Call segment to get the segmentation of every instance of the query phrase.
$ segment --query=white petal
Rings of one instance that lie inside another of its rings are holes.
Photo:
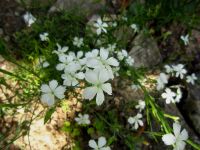
[[[106,146],[106,141],[105,137],[99,137],[98,142],[98,147],[100,148],[104,146],[105,144]]]
[[[59,71],[63,70],[65,67],[65,65],[61,63],[59,64],[57,64],[56,69]]]
[[[103,70],[100,70],[99,76],[99,80],[102,84],[103,83],[109,80],[109,75],[106,69],[102,69]]]
[[[50,93],[51,91],[51,90],[47,84],[42,84],[41,89],[42,92],[46,93]]]
[[[175,149],[180,150],[184,150],[186,143],[183,141],[178,141],[175,146]]]
[[[178,137],[180,133],[181,128],[180,124],[176,123],[173,123],[173,130],[175,137]]]
[[[184,128],[183,131],[180,133],[179,137],[181,140],[185,140],[184,141],[188,139],[188,133]]]
[[[162,136],[162,139],[166,146],[167,145],[171,145],[175,143],[176,141],[176,139],[174,135],[172,134],[166,134]]]
[[[59,86],[55,89],[54,93],[57,98],[62,99],[65,97],[64,92],[65,92],[65,88],[63,86]]]
[[[76,78],[80,79],[84,79],[85,75],[83,72],[80,72],[75,75],[76,77]]]
[[[86,63],[87,66],[91,68],[97,68],[100,64],[99,60],[96,58],[89,58]]]
[[[98,72],[97,71],[89,70],[85,73],[85,78],[87,82],[94,84],[98,82]]]
[[[94,149],[98,149],[98,147],[95,141],[94,140],[90,140],[89,142],[89,146]]]
[[[106,60],[107,59],[109,54],[108,50],[107,50],[103,48],[101,48],[100,51],[100,57],[104,60]]]
[[[102,104],[105,98],[104,97],[103,90],[99,89],[97,93],[96,99],[96,103],[98,106]]]
[[[44,103],[48,105],[49,106],[50,106],[54,105],[55,101],[54,99],[54,95],[50,94],[44,94],[41,96],[41,100],[43,104]]]
[[[98,28],[96,31],[98,36],[99,35],[101,34],[101,28]]]
[[[106,83],[102,85],[102,87],[103,91],[110,95],[112,95],[112,88],[110,83]]]
[[[58,85],[58,82],[55,80],[53,80],[49,82],[49,87],[50,87],[52,91],[54,91]]]
[[[112,149],[108,146],[101,148],[99,149],[101,150],[110,150]]]
[[[115,67],[119,66],[119,62],[115,59],[116,58],[110,57],[107,61],[108,64],[112,66],[117,66]]]
[[[84,89],[83,96],[85,99],[89,99],[90,100],[94,98],[97,93],[97,90],[99,90],[95,87],[88,87]]]

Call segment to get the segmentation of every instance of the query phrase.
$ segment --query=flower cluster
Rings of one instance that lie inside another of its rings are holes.
[[[193,72],[191,75],[187,75],[187,70],[185,69],[183,64],[179,64],[175,65],[166,65],[164,66],[165,70],[165,73],[162,72],[157,79],[157,90],[161,90],[165,88],[166,84],[168,84],[168,80],[170,77],[174,77],[182,79],[186,79],[186,82],[189,83],[194,84],[197,79],[196,75]],[[175,85],[177,86],[172,86],[165,89],[165,92],[161,95],[163,99],[165,99],[167,104],[173,103],[180,102],[181,97],[182,99],[182,94],[181,90],[180,85]],[[172,89],[175,89],[176,91],[175,93]]]

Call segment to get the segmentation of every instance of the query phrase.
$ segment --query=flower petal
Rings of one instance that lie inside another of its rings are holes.
[[[84,89],[83,96],[85,99],[89,99],[90,100],[94,98],[97,93],[97,90],[99,90],[95,87],[88,87]]]
[[[106,60],[107,59],[109,54],[108,50],[107,50],[103,48],[101,48],[100,51],[100,57],[104,60]]]
[[[98,147],[95,141],[94,140],[90,140],[89,143],[89,147],[93,148],[94,149],[98,149]]]
[[[97,93],[96,102],[96,103],[98,106],[102,104],[105,98],[104,97],[103,90],[101,89],[99,89]]]
[[[85,73],[85,78],[87,82],[94,84],[98,82],[98,72],[97,71],[89,70]]]
[[[181,127],[181,125],[177,123],[173,123],[173,130],[175,137],[178,137],[180,133]]]
[[[58,82],[55,80],[53,80],[49,82],[49,87],[50,87],[52,91],[54,91],[58,85]]]
[[[162,136],[162,140],[165,144],[166,145],[171,145],[175,143],[176,141],[176,139],[174,135],[172,134],[166,134]]]
[[[115,59],[116,58],[110,57],[107,61],[108,64],[112,66],[117,66],[115,67],[119,66],[119,62]]]
[[[106,141],[105,137],[99,137],[98,142],[98,147],[101,148],[105,145],[106,145]]]
[[[42,92],[46,93],[50,93],[51,91],[50,87],[46,84],[42,84],[41,89]]]
[[[44,103],[48,105],[49,106],[55,105],[54,104],[55,102],[54,95],[53,95],[49,93],[50,94],[44,94],[41,96],[41,100],[43,104]]]
[[[57,98],[62,99],[65,97],[64,92],[66,91],[65,87],[61,86],[59,86],[55,89],[54,93]]]
[[[112,88],[110,83],[106,83],[102,85],[102,87],[103,91],[110,95],[112,95]]]
[[[107,70],[105,69],[101,69],[99,73],[99,80],[102,84],[103,83],[109,80],[109,75]]]
[[[181,140],[185,140],[184,141],[188,139],[188,133],[184,128],[183,131],[180,133],[179,137]]]

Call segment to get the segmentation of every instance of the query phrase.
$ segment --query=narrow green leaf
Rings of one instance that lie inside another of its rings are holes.
[[[50,119],[52,115],[55,111],[55,107],[54,107],[52,108],[51,108],[46,112],[44,120],[44,124],[46,124],[49,119]]]

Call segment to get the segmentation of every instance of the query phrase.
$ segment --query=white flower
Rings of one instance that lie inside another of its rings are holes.
[[[75,121],[80,125],[86,125],[90,124],[89,116],[90,115],[86,114],[81,115],[83,114],[78,114],[78,117],[75,118]]]
[[[66,73],[62,74],[61,78],[64,79],[63,84],[63,85],[70,86],[75,86],[79,83],[77,79],[84,79],[85,76],[83,72],[76,72],[79,70],[79,66],[78,65],[74,65],[74,67],[71,67],[74,69],[65,69],[64,72]]]
[[[164,68],[166,69],[166,73],[169,73],[167,74],[172,73],[173,74],[174,69],[170,66],[169,65],[165,65]]]
[[[101,48],[100,51],[100,57],[94,57],[93,59],[89,59],[87,62],[87,66],[91,68],[96,68],[101,69],[105,68],[107,70],[109,77],[109,78],[113,79],[114,77],[113,72],[111,66],[114,67],[115,67],[119,66],[119,62],[113,57],[108,58],[109,54],[109,51],[107,49]]]
[[[140,113],[145,107],[145,101],[141,100],[139,100],[138,105],[135,106],[136,109],[139,109]]]
[[[92,86],[85,88],[83,93],[83,97],[86,99],[92,100],[95,96],[96,94],[96,103],[97,105],[101,105],[103,102],[105,98],[104,99],[104,95],[103,91],[110,95],[112,94],[112,88],[110,83],[104,83],[109,80],[109,76],[107,75],[107,71],[105,69],[99,70],[95,69],[97,70],[87,70],[85,74],[85,77],[86,81],[92,84]]]
[[[83,38],[74,37],[73,44],[73,45],[78,47],[79,49],[83,44]]]
[[[197,78],[195,74],[193,72],[192,75],[189,75],[185,78],[187,78],[186,82],[189,83],[191,83],[193,86],[195,84],[195,80],[197,80]]]
[[[67,57],[59,57],[59,59],[60,63],[58,65],[57,63],[56,69],[59,71],[67,69],[65,68],[69,68],[69,67],[72,62],[74,65],[73,60],[74,59],[73,56],[67,55]]]
[[[180,101],[182,97],[182,93],[180,87],[178,87],[177,90],[176,95],[175,102],[180,102]]]
[[[173,66],[174,71],[176,72],[175,76],[178,77],[180,76],[181,79],[183,79],[185,74],[188,72],[186,71],[188,70],[184,69],[184,65],[183,64],[180,64]]]
[[[58,86],[58,82],[55,80],[51,80],[49,83],[49,85],[45,84],[42,84],[41,87],[42,95],[41,97],[41,101],[49,106],[50,106],[54,105],[55,101],[55,97],[59,98],[57,99],[62,99],[66,96],[64,94],[66,90],[65,87],[61,86]]]
[[[117,57],[120,61],[124,59],[124,57],[128,57],[128,54],[126,50],[122,50],[122,51],[117,52]]]
[[[133,66],[134,60],[131,56],[128,56],[125,61],[126,61],[126,62],[129,66]]]
[[[112,27],[117,27],[117,22],[113,22],[112,25]]]
[[[184,43],[186,45],[190,44],[189,43],[189,35],[188,34],[184,36],[182,34],[180,38]]]
[[[110,52],[114,52],[116,48],[116,43],[112,44],[109,44],[107,50]]]
[[[162,98],[165,99],[166,99],[166,103],[168,104],[173,103],[175,103],[175,99],[174,99],[176,95],[176,93],[174,93],[171,89],[167,88],[165,89],[165,93],[162,94]]]
[[[45,68],[46,68],[50,65],[49,62],[45,61],[42,63],[42,67]]]
[[[27,13],[23,15],[23,18],[28,27],[30,27],[36,20],[36,18],[29,12],[25,12]]]
[[[168,80],[169,76],[164,73],[160,73],[159,77],[157,79],[157,90],[159,90],[163,89],[168,82]]]
[[[133,117],[129,117],[128,119],[128,123],[135,126],[132,127],[136,130],[140,127],[138,126],[143,126],[144,125],[142,120],[141,117],[142,119],[142,114],[138,113],[137,115]]]
[[[172,150],[184,150],[186,144],[185,142],[188,138],[188,134],[186,130],[184,128],[181,133],[181,128],[180,124],[176,123],[173,123],[173,130],[174,134],[170,133],[166,134],[162,136],[162,139],[166,146],[167,145],[174,145],[174,149]]]
[[[95,140],[90,140],[89,143],[89,147],[93,148],[95,150],[110,150],[112,149],[108,146],[106,146],[106,144],[107,142],[105,137],[100,137],[98,138],[98,142],[97,144]]]
[[[48,35],[50,35],[46,32],[42,33],[39,35],[41,41],[48,41],[49,40]]]
[[[56,46],[57,44],[58,49],[53,51],[52,53],[53,53],[57,54],[59,58],[68,56],[64,53],[68,51],[69,47],[66,46],[62,47],[57,43]]]
[[[107,33],[107,31],[108,30],[104,29],[108,27],[107,23],[103,22],[102,22],[101,18],[98,18],[96,23],[93,25],[97,28],[96,33],[97,31],[97,35],[99,35],[103,32]]]
[[[131,27],[134,31],[134,32],[138,32],[138,26],[136,24],[132,24]]]

